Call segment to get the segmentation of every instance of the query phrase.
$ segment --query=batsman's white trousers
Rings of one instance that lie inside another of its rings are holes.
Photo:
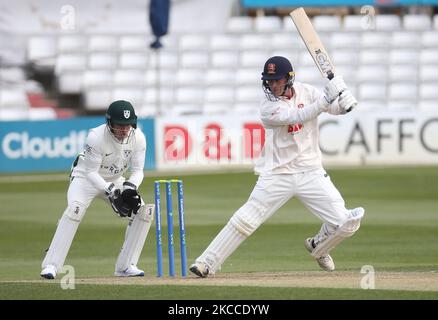
[[[345,203],[341,195],[332,182],[325,170],[320,169],[295,174],[267,175],[260,176],[248,200],[240,209],[236,211],[227,224],[196,261],[206,263],[210,268],[210,272],[214,273],[228,256],[232,254],[243,241],[290,199],[295,196],[315,215],[323,222],[321,230],[315,237],[316,242],[324,240],[346,221],[350,213],[345,207]]]
[[[87,209],[93,200],[97,197],[102,199],[109,204],[107,197],[93,186],[86,178],[76,177],[71,180],[67,194],[67,207],[58,223],[56,231],[48,251],[42,263],[42,269],[49,265],[54,265],[59,271],[64,264],[67,255],[79,225]],[[126,268],[131,264],[136,265],[150,226],[152,218],[143,213],[144,204],[142,201],[142,207],[138,212],[143,214],[132,215],[127,226],[125,241],[116,263],[116,271],[124,271],[117,268]],[[125,179],[122,177],[115,181],[116,188],[121,188]],[[130,239],[129,232],[135,234],[136,241]],[[131,230],[142,230],[141,234]]]

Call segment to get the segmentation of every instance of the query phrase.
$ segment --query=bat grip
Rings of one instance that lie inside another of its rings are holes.
[[[327,73],[327,77],[330,81],[331,80],[334,78],[334,73],[332,71],[328,71]]]

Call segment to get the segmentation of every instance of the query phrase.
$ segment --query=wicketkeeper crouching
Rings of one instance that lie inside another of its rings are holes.
[[[73,164],[70,176],[70,183],[67,195],[68,205],[59,222],[53,239],[42,264],[41,276],[48,279],[54,279],[57,273],[63,266],[70,247],[78,227],[87,209],[95,197],[99,197],[106,201],[120,217],[127,217],[129,221],[126,231],[125,240],[116,262],[115,269],[115,275],[120,277],[133,276],[144,276],[144,271],[138,268],[137,264],[149,230],[152,222],[155,208],[153,204],[145,204],[138,192],[138,188],[142,182],[146,150],[146,139],[142,131],[137,128],[137,117],[133,107],[129,101],[117,100],[110,105],[106,113],[106,123],[90,130],[86,140],[84,151],[77,157]],[[130,175],[127,180],[124,176],[129,171]]]

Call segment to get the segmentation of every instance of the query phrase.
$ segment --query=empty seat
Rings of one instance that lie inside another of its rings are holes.
[[[240,86],[236,88],[235,97],[236,102],[250,102],[259,103],[263,94],[262,88],[257,86]]]
[[[343,50],[334,50],[331,55],[331,58],[335,66],[336,65],[343,64],[343,65],[350,64],[358,64],[359,62],[359,51],[357,50],[350,49],[347,49]]]
[[[144,105],[151,106],[151,105],[155,105],[160,107],[161,108],[156,110],[160,112],[161,112],[163,107],[164,109],[166,105],[167,105],[175,103],[174,98],[173,91],[171,91],[166,88],[162,88],[158,89],[150,87],[151,88],[146,88],[146,89],[143,94],[144,94]]]
[[[85,36],[81,36],[70,35],[66,36],[61,36],[58,40],[58,52],[62,53],[71,52],[81,52],[86,50],[87,48],[87,39]]]
[[[412,84],[412,83],[407,82],[405,83],[390,83],[389,88],[388,99],[393,100],[401,100],[413,102],[417,99],[417,86]]]
[[[210,37],[209,46],[210,50],[214,51],[217,50],[235,50],[238,46],[238,36],[234,35],[222,34],[215,34]]]
[[[410,14],[403,16],[403,28],[406,30],[427,30],[431,29],[432,23],[431,19],[429,15],[408,15]]]
[[[81,93],[82,89],[83,77],[83,72],[81,71],[67,71],[60,74],[57,79],[57,87],[59,92],[63,94],[77,94]]]
[[[55,67],[55,73],[58,75],[66,71],[85,70],[87,66],[87,58],[85,54],[62,54],[57,57]]]
[[[89,56],[88,60],[88,64],[89,68],[94,69],[113,69],[117,68],[118,63],[118,59],[116,54],[106,53],[91,53]]]
[[[432,100],[420,100],[418,104],[418,109],[422,111],[428,112],[432,112],[436,113],[438,110],[438,104],[436,100],[434,99]]]
[[[220,68],[222,69],[208,69],[208,70],[205,76],[205,83],[208,85],[229,84],[233,84],[235,79],[235,75],[236,71],[233,69],[226,69]]]
[[[296,76],[296,80],[300,82],[310,83],[314,83],[316,81],[320,80],[322,77],[319,71],[315,65],[307,66],[298,65],[295,69]]]
[[[343,30],[348,31],[363,31],[367,29],[370,29],[374,26],[369,26],[369,28],[367,28],[365,17],[362,15],[347,15],[344,17],[343,24]]]
[[[145,73],[141,70],[116,70],[114,73],[114,85],[143,85],[145,81]]]
[[[376,31],[391,31],[400,30],[401,28],[401,19],[399,15],[391,14],[386,14],[388,15],[383,14],[379,14],[375,16]]]
[[[374,100],[383,101],[386,99],[387,93],[386,87],[385,83],[364,83],[359,86],[358,93],[358,97],[361,101],[363,99],[370,100]]]
[[[317,31],[322,31],[326,32],[335,31],[340,31],[341,29],[341,20],[340,16],[336,15],[318,15],[313,18],[312,22],[314,26]]]
[[[398,112],[399,111],[415,111],[417,107],[417,101],[415,100],[397,99],[393,99],[395,100],[389,100],[386,105],[387,109],[390,110]]]
[[[108,106],[112,101],[112,93],[111,89],[99,89],[95,88],[97,89],[89,89],[85,91],[84,98],[85,109],[91,111],[102,111],[106,110]]]
[[[117,37],[105,35],[94,35],[96,36],[91,36],[89,37],[88,46],[88,50],[91,51],[112,51],[117,50],[119,46]]]
[[[385,67],[380,66],[376,65],[361,65],[357,71],[357,73],[356,80],[360,82],[367,82],[378,81],[383,82],[387,80],[387,68]]]
[[[385,48],[389,46],[390,44],[390,36],[386,33],[374,31],[369,31],[371,32],[366,32],[362,33],[361,40],[360,38],[362,48]]]
[[[268,36],[252,34],[245,34],[247,35],[242,35],[240,41],[240,49],[244,50],[255,49],[259,49],[264,50],[268,49],[266,44],[270,43]]]
[[[293,21],[289,15],[285,15],[283,18],[283,32],[289,33],[296,33],[298,36],[298,30],[297,30],[295,25],[293,22]]]
[[[179,64],[179,57],[177,52],[171,51],[164,51],[162,48],[158,53],[150,54],[149,57],[149,67],[156,68],[157,66],[157,62],[160,68],[169,69],[174,69],[178,68]]]
[[[276,16],[256,16],[254,20],[254,28],[256,32],[278,32],[282,30],[282,21],[280,17]]]
[[[384,110],[386,107],[386,102],[384,101],[372,100],[360,99],[358,106],[355,108],[355,112],[373,112],[377,111],[378,112]]]
[[[2,83],[8,83],[12,84],[17,83],[21,83],[25,81],[26,79],[26,75],[24,69],[15,67],[13,68],[0,68],[0,79]]]
[[[230,17],[227,22],[226,26],[226,30],[227,32],[238,33],[243,33],[252,32],[253,30],[253,18],[246,16],[239,16],[235,17]]]
[[[28,109],[13,109],[9,108],[5,109],[0,108],[0,120],[3,121],[15,121],[28,119]]]
[[[420,54],[420,60],[422,64],[438,64],[438,49],[434,48],[435,49],[423,49]]]
[[[390,42],[393,48],[418,48],[421,42],[421,38],[419,33],[415,32],[403,31],[399,31],[401,32],[394,32],[392,35],[391,40]]]
[[[142,68],[147,68],[149,60],[147,55],[140,53],[121,53],[120,57],[119,58],[119,66],[124,69],[129,68],[137,69]]]
[[[437,98],[438,100],[438,82],[433,82],[435,83],[422,83],[419,89],[420,93],[420,99],[424,99],[422,100],[429,99],[433,99],[436,101]]]
[[[205,101],[208,103],[233,103],[234,99],[234,88],[230,86],[214,86],[212,87],[208,87],[205,92]]]
[[[177,88],[176,93],[176,102],[179,103],[199,103],[203,101],[204,95],[204,89],[198,86],[196,87],[183,87]]]
[[[360,58],[359,60],[361,64],[385,64],[388,62],[389,58],[389,54],[387,50],[383,49],[362,49],[360,52]]]
[[[28,119],[31,120],[52,120],[57,119],[57,115],[56,111],[52,108],[48,107],[39,107],[37,108],[29,108],[28,113]]]
[[[418,51],[414,49],[393,49],[390,53],[389,60],[390,64],[416,64],[418,63],[419,55]]]
[[[207,68],[209,64],[209,57],[207,52],[186,52],[181,55],[181,61],[180,65],[183,67],[190,68]]]
[[[420,68],[420,75],[419,80],[424,82],[429,81],[433,81],[438,82],[438,65],[422,65]]]
[[[113,80],[113,73],[109,71],[99,70],[86,70],[83,76],[82,86],[85,88],[92,86],[108,86],[112,84]]]
[[[115,100],[126,100],[131,102],[134,106],[139,105],[143,103],[144,94],[144,90],[140,87],[134,88],[136,87],[126,87],[124,88],[115,88],[113,91],[112,99]]]
[[[438,30],[433,30],[435,31],[424,31],[421,36],[421,45],[424,47],[433,47],[438,48]]]
[[[249,51],[243,51],[240,56],[240,67],[246,68],[247,67],[257,67],[261,69],[263,68],[264,64],[269,57],[268,53],[264,51],[256,50],[253,50]]]
[[[41,59],[51,58],[55,58],[57,51],[56,41],[55,37],[30,37],[28,44],[27,56],[30,61],[37,61]]]
[[[336,32],[331,35],[330,44],[333,48],[356,48],[356,49],[360,47],[360,38],[358,34],[353,32],[349,33]]]
[[[25,91],[21,86],[17,87],[7,87],[3,86],[0,90],[0,107],[10,107],[19,109],[28,108],[30,105]]]
[[[237,51],[213,51],[211,54],[211,65],[214,67],[229,67],[227,68],[238,66],[239,64],[239,55]]]
[[[170,110],[169,110],[171,115],[179,116],[182,115],[193,115],[202,114],[203,109],[201,105],[197,104],[174,104]]]
[[[299,35],[292,34],[288,33],[275,33],[270,36],[270,45],[277,50],[285,49],[286,50],[290,50],[288,56],[292,54],[293,54],[293,50],[301,49],[305,50],[305,46]]]
[[[227,104],[219,103],[207,103],[203,105],[203,114],[208,115],[222,115],[228,113],[231,109],[231,105]]]
[[[311,55],[306,51],[301,51],[299,55],[298,62],[299,65],[302,66],[314,66],[316,67],[313,59]]]
[[[197,69],[179,69],[176,74],[176,81],[178,85],[188,85],[203,84],[204,82],[205,74]]]
[[[401,64],[397,65],[393,64],[389,66],[389,80],[392,81],[402,81],[406,80],[407,81],[412,80],[414,86],[417,79],[418,73],[418,68],[414,63],[413,65],[407,64]]]
[[[144,36],[121,36],[119,40],[119,46],[122,51],[143,51],[148,49],[150,39],[148,39]]]
[[[232,112],[236,114],[249,115],[258,115],[259,113],[259,104],[257,103],[236,103],[233,108]]]
[[[144,78],[146,85],[152,87],[160,86],[164,86],[167,88],[171,88],[175,81],[175,73],[173,70],[165,69],[155,70],[157,69],[146,69],[145,72]]]
[[[206,36],[202,35],[186,34],[182,34],[180,38],[179,45],[179,49],[182,50],[204,50],[208,49],[208,43],[209,45],[208,39]]]
[[[235,74],[236,85],[250,85],[252,84],[257,85],[261,85],[261,74],[262,66],[258,67],[260,68],[239,68]]]

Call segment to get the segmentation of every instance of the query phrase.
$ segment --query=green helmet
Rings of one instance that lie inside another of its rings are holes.
[[[137,117],[134,109],[131,103],[127,101],[123,100],[118,100],[111,103],[106,112],[106,120],[108,125],[112,128],[112,124],[125,125],[132,125],[133,129],[137,127]]]

